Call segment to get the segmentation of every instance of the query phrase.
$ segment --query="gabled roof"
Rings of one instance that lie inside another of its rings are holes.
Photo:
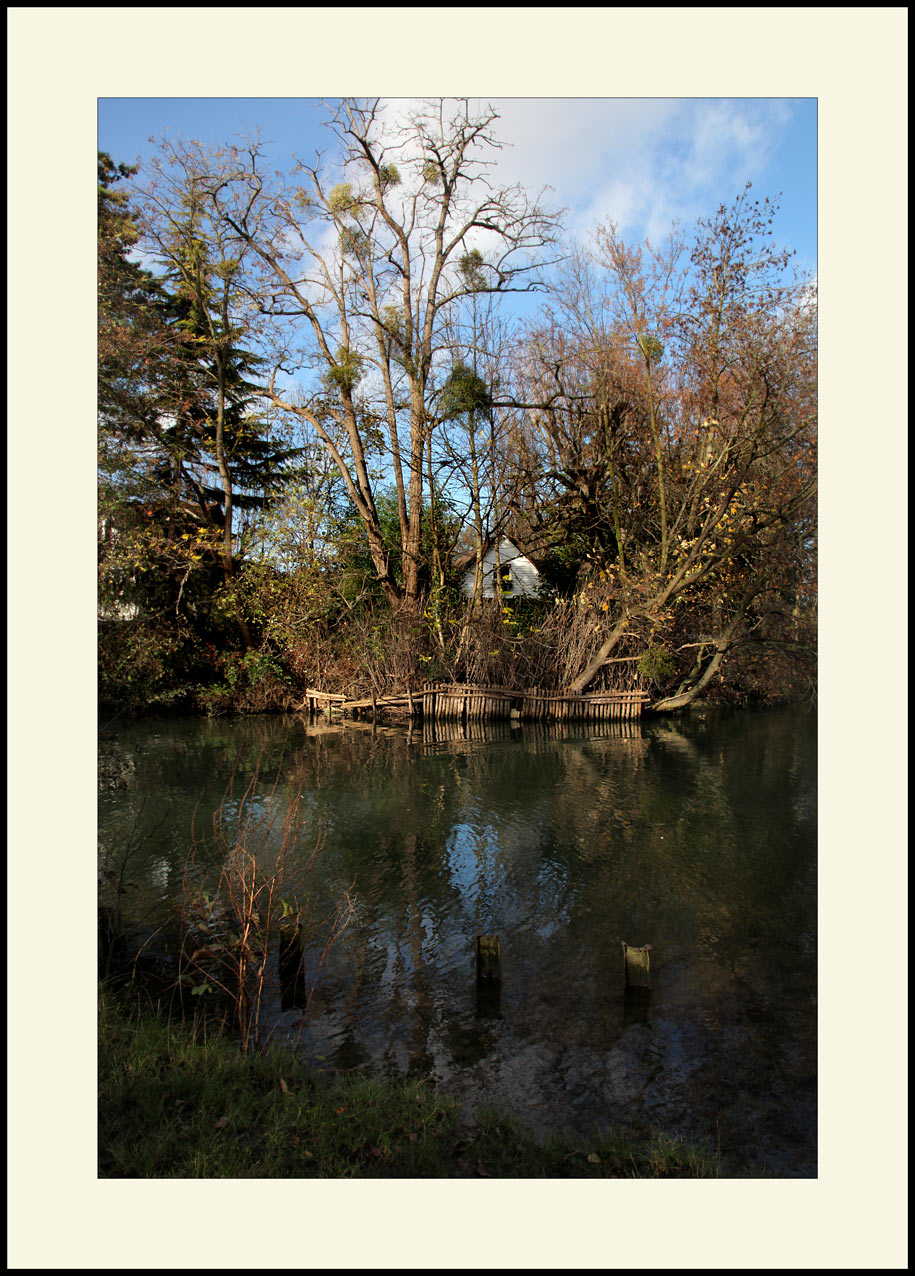
[[[536,566],[530,557],[524,554],[510,538],[503,536],[498,538],[492,537],[484,540],[483,546],[483,558],[498,542],[500,562],[508,562],[518,559],[523,559]],[[472,549],[455,558],[452,563],[457,570],[465,570],[474,564],[476,559],[476,550]],[[503,555],[503,546],[507,546],[510,552]]]

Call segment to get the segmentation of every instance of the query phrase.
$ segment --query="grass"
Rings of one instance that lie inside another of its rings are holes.
[[[277,1047],[244,1057],[229,1039],[197,1023],[176,1024],[143,1011],[132,1011],[102,990],[99,999],[99,1176],[154,1178],[395,1178],[716,1177],[719,1168],[713,1154],[659,1134],[649,1141],[613,1136],[586,1141],[555,1137],[541,1144],[514,1119],[489,1109],[478,1112],[472,1131],[463,1127],[457,1104],[425,1082],[354,1074],[335,1077],[309,1074],[292,1051]]]
[[[621,1132],[597,1137],[585,1143],[559,1135],[540,1143],[514,1118],[484,1107],[476,1115],[476,1130],[470,1150],[473,1162],[485,1168],[492,1177],[557,1178],[561,1177],[602,1178],[718,1177],[719,1169],[717,1158],[708,1150],[660,1132],[646,1140]]]

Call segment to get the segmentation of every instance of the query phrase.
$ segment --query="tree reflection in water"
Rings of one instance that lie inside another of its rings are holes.
[[[498,723],[374,731],[365,725],[308,725],[303,719],[185,720],[127,725],[105,747],[133,760],[123,785],[100,796],[101,842],[110,846],[141,806],[151,825],[168,809],[168,821],[149,842],[133,905],[153,912],[181,878],[192,812],[205,819],[220,803],[233,768],[241,781],[259,765],[266,785],[279,775],[303,795],[303,839],[326,817],[328,842],[314,875],[315,909],[325,908],[354,882],[355,918],[331,957],[304,1026],[275,999],[273,1027],[294,1036],[326,1067],[387,1066],[430,1075],[472,1107],[484,1100],[506,1105],[539,1130],[621,1124],[720,1138],[725,1159],[750,1151],[779,1175],[816,1173],[816,722],[792,710],[741,714],[707,710],[702,717],[614,724],[589,729]],[[645,1005],[625,996],[619,941],[652,945],[653,994]],[[501,936],[503,980],[498,997],[480,1000],[474,983],[474,935]]]

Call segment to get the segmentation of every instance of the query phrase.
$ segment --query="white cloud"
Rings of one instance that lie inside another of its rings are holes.
[[[504,183],[518,182],[533,191],[548,185],[547,202],[568,208],[567,227],[575,238],[586,239],[598,221],[613,218],[626,234],[662,239],[676,217],[688,223],[734,197],[749,179],[759,183],[791,118],[791,105],[780,99],[718,99],[515,98],[490,100],[500,117],[493,128],[504,148],[495,153],[497,180]]]
[[[661,241],[678,219],[687,230],[697,217],[711,214],[720,203],[729,203],[750,179],[762,193],[773,156],[790,125],[794,107],[785,99],[543,98],[471,99],[472,112],[491,104],[499,116],[492,130],[501,147],[481,149],[480,158],[493,163],[487,177],[497,185],[519,184],[533,194],[543,192],[543,203],[550,208],[567,208],[565,227],[572,238],[586,242],[599,222],[613,219],[627,238]],[[384,124],[406,123],[411,112],[424,105],[418,98],[387,99],[382,103]],[[400,153],[407,161],[411,147]],[[404,195],[411,193],[405,180]]]
[[[494,185],[519,184],[534,194],[549,186],[542,200],[547,207],[567,207],[566,228],[572,237],[586,242],[599,223],[613,219],[629,241],[649,238],[658,245],[679,219],[687,236],[696,217],[710,215],[721,202],[730,202],[750,179],[758,189],[765,189],[766,170],[792,119],[793,106],[784,100],[716,99],[512,98],[470,101],[472,114],[489,104],[499,113],[492,130],[501,147],[480,149],[480,158],[494,162],[487,175]],[[379,110],[387,141],[404,143],[402,149],[390,149],[387,158],[399,166],[403,182],[397,193],[407,202],[422,181],[410,161],[417,158],[416,144],[397,132],[424,103],[417,98],[383,99]],[[471,244],[489,255],[497,248],[497,237],[481,235]],[[334,248],[335,231],[328,227],[316,247]],[[446,103],[446,111],[458,109],[455,101]]]

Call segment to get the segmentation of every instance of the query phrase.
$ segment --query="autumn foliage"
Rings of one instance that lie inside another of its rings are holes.
[[[479,152],[494,143],[495,114],[423,107],[392,130],[374,104],[347,102],[329,121],[345,155],[345,179],[331,184],[317,160],[286,176],[268,172],[259,138],[216,151],[166,144],[145,181],[101,156],[99,185],[100,599],[103,698],[113,703],[179,703],[209,708],[283,708],[306,684],[376,693],[436,677],[572,688],[640,684],[662,709],[684,707],[701,695],[748,701],[816,694],[816,286],[796,276],[776,239],[777,205],[746,190],[686,233],[677,229],[662,245],[629,244],[611,221],[597,226],[589,244],[561,249],[559,218],[519,190],[485,185]],[[506,534],[537,564],[544,588],[537,602],[463,596],[456,561],[481,563],[485,545]],[[540,290],[540,309],[517,321],[499,304],[503,292]],[[160,266],[152,271],[135,264],[138,245]]]

